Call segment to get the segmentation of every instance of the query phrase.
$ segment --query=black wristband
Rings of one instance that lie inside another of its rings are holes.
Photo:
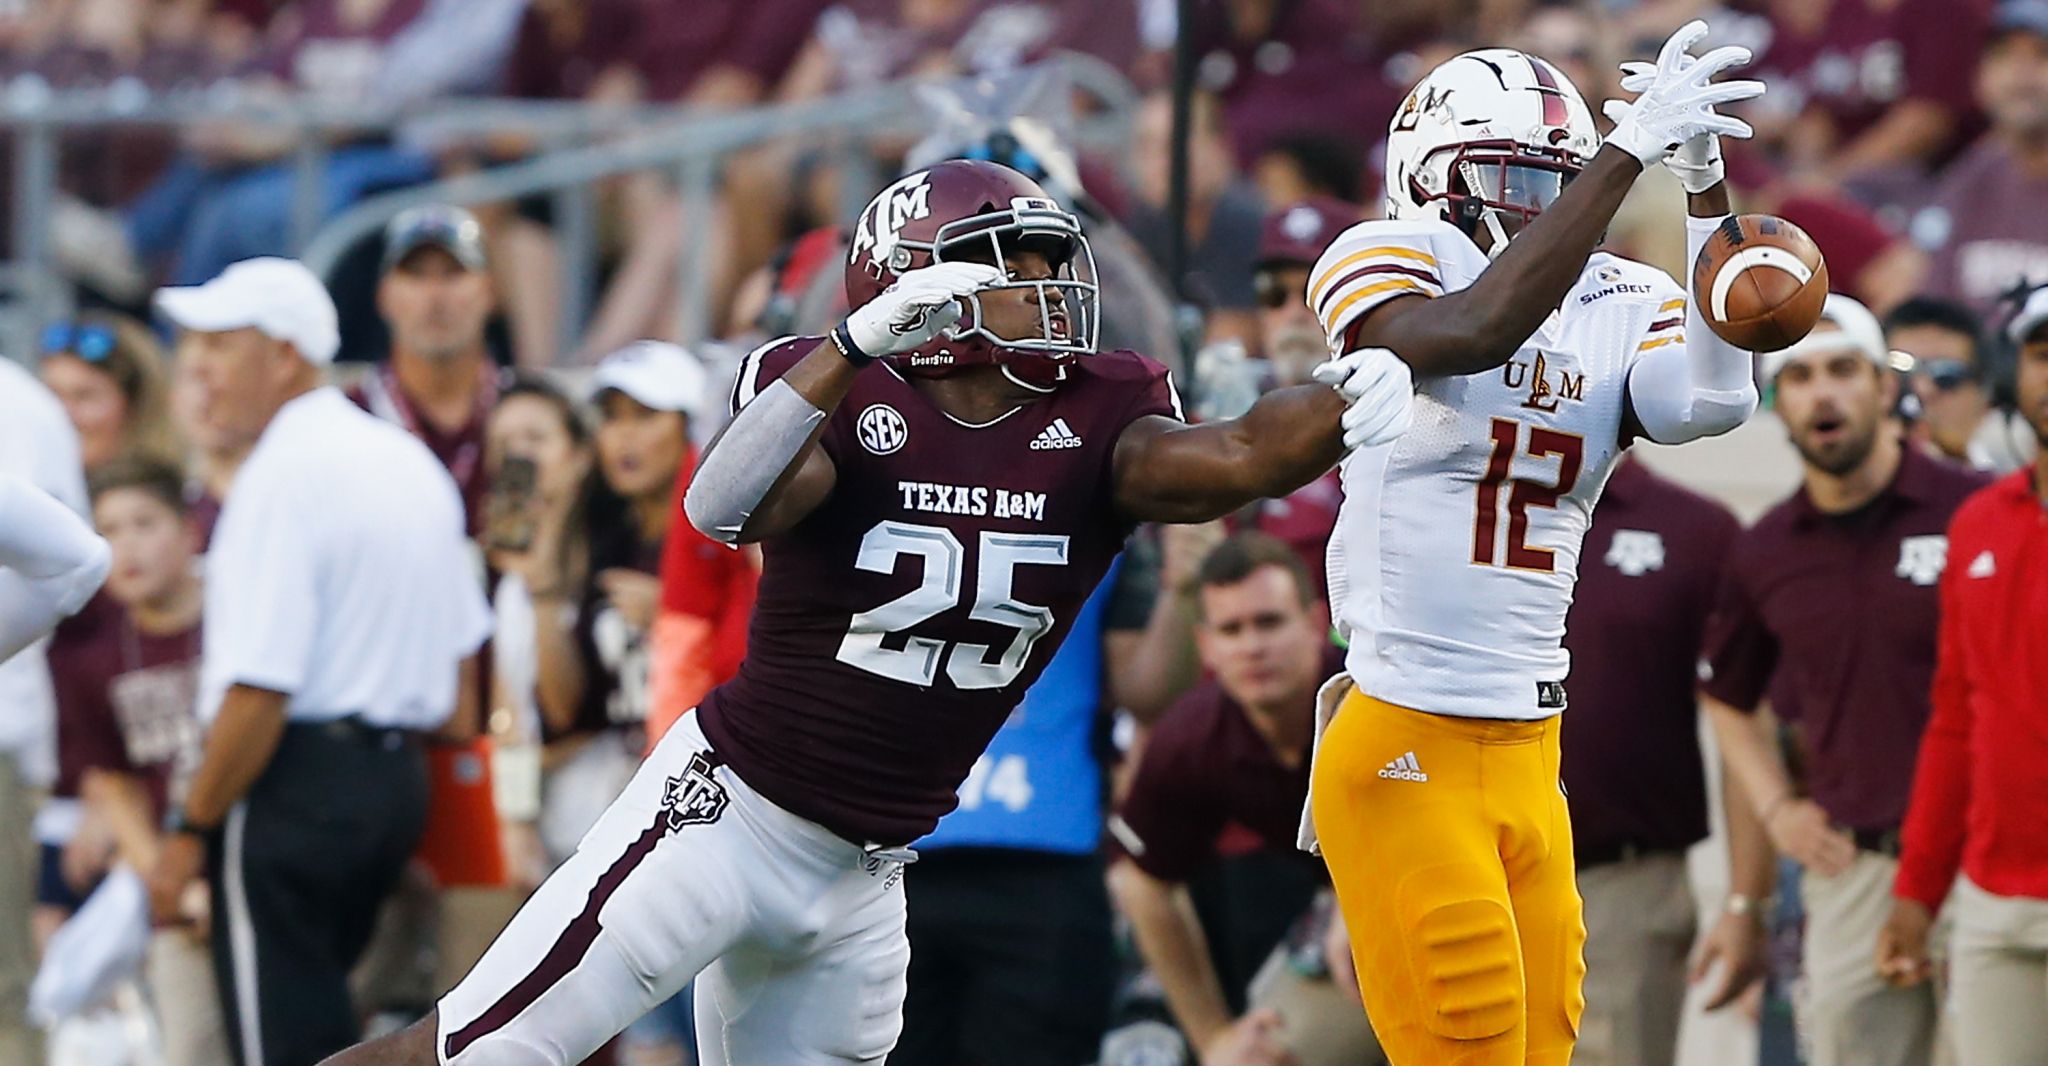
[[[843,322],[831,330],[827,336],[840,355],[857,368],[863,368],[872,363],[875,357],[863,352],[852,338]]]

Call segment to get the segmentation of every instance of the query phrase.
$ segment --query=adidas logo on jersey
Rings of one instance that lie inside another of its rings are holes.
[[[1429,781],[1428,775],[1420,770],[1414,753],[1410,751],[1389,763],[1378,772],[1378,776],[1384,779],[1418,782]]]
[[[1071,430],[1063,418],[1057,418],[1028,445],[1033,450],[1047,450],[1079,448],[1084,443],[1081,437]]]

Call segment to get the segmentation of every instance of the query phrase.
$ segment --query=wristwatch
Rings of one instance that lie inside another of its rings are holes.
[[[172,805],[167,812],[163,824],[164,831],[168,834],[187,834],[197,836],[203,836],[211,831],[211,827],[202,827],[191,821],[181,805]]]
[[[1726,913],[1737,916],[1755,916],[1760,917],[1760,901],[1742,893],[1732,893],[1727,897],[1724,907]]]

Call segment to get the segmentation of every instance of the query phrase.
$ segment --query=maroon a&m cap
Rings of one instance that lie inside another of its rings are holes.
[[[1356,205],[1330,197],[1314,197],[1291,204],[1269,213],[1264,220],[1255,268],[1261,271],[1284,265],[1310,266],[1319,258],[1323,250],[1344,230],[1360,220],[1362,212]]]

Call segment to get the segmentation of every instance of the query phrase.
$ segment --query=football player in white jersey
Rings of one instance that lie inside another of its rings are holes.
[[[23,479],[0,473],[0,662],[49,633],[63,618],[78,611],[100,587],[108,572],[111,555],[107,543],[64,504]]]
[[[1749,57],[1740,47],[1689,56],[1708,28],[1696,21],[1672,36],[1654,64],[1629,64],[1623,87],[1640,95],[1608,112],[1618,125],[1603,145],[1577,89],[1548,61],[1505,48],[1467,52],[1434,69],[1409,95],[1392,122],[1387,155],[1387,220],[1361,223],[1337,237],[1313,268],[1308,299],[1336,352],[1387,347],[1411,367],[1417,388],[1406,435],[1352,451],[1341,464],[1344,498],[1333,548],[1331,601],[1349,641],[1347,671],[1324,690],[1304,846],[1320,845],[1333,877],[1369,1016],[1394,1066],[1566,1064],[1573,1049],[1582,1001],[1584,933],[1559,769],[1557,720],[1569,661],[1561,645],[1582,536],[1612,464],[1635,437],[1673,444],[1737,427],[1757,405],[1750,354],[1723,343],[1701,322],[1685,290],[1658,269],[1594,250],[1623,194],[1648,165],[1665,162],[1689,190],[1688,247],[1693,256],[1729,211],[1716,136],[1748,136],[1748,127],[1714,108],[1762,94],[1760,82],[1712,80]]]

